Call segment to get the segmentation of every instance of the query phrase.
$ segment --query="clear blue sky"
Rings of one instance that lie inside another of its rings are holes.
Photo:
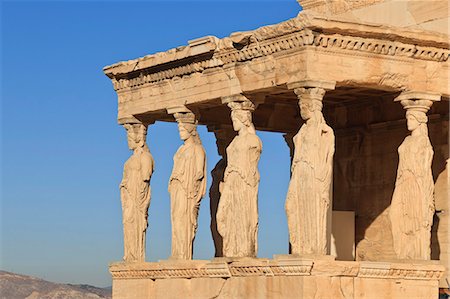
[[[187,44],[188,40],[208,35],[224,37],[235,31],[251,30],[261,26],[280,22],[296,16],[301,9],[296,0],[258,1],[210,1],[197,2],[187,1],[138,1],[66,1],[1,1],[2,88],[1,92],[1,269],[40,277],[57,282],[86,283],[101,286],[112,285],[107,263],[121,260],[123,253],[121,211],[118,185],[121,179],[123,163],[130,155],[127,145],[125,130],[117,124],[117,98],[109,79],[101,71],[107,65]],[[284,204],[289,178],[289,151],[281,134],[258,132],[263,144],[263,152],[259,166],[261,174],[259,205],[260,223],[258,256],[263,257],[288,253],[288,236]],[[180,144],[176,124],[158,122],[149,128],[148,143],[156,162],[156,171],[151,180],[152,192],[147,239],[147,261],[154,261],[169,258],[171,235],[169,201],[167,185],[173,163],[172,158]],[[214,252],[209,226],[209,198],[205,197],[201,203],[198,232],[194,249],[194,259],[211,259]],[[208,173],[219,159],[216,153],[214,136],[201,126],[199,131],[208,156]]]

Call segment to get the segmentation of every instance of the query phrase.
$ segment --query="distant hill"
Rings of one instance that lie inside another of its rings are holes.
[[[111,293],[111,288],[99,288],[88,285],[82,285],[62,284],[49,282],[42,279],[29,276],[12,273],[4,271],[0,271],[0,299],[73,299],[84,298],[88,299],[101,298],[112,298]]]

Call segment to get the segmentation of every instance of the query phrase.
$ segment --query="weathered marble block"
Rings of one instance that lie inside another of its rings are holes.
[[[271,259],[243,258],[219,258],[211,260],[177,261],[164,261],[149,263],[112,263],[109,268],[113,278],[113,297],[122,299],[171,298],[321,298],[438,298],[438,282],[444,272],[444,267],[431,262],[403,263],[335,261],[331,258],[306,259],[306,258],[282,255]]]

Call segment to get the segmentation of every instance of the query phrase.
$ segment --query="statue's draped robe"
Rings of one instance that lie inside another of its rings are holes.
[[[224,181],[221,187],[221,195],[217,215],[217,222],[218,230],[223,240],[223,255],[227,257],[256,257],[257,247],[258,215],[257,198],[258,196],[259,174],[257,167],[262,149],[262,145],[260,140],[253,132],[241,135],[237,135],[230,144],[227,149],[227,165],[224,176]]]
[[[294,156],[292,166],[292,173],[286,201],[286,210],[288,222],[291,250],[293,254],[326,254],[327,238],[326,234],[327,224],[327,215],[330,204],[334,147],[334,134],[331,128],[324,123],[316,124],[304,124],[294,138]]]
[[[172,242],[172,258],[181,259],[192,259],[193,246],[197,225],[198,212],[201,198],[205,195],[206,189],[206,157],[204,149],[201,143],[183,144],[174,155],[174,165],[169,184],[169,191],[171,199]]]
[[[394,245],[394,251],[399,259],[430,259],[431,228],[433,219],[434,209],[434,185],[431,167],[433,155],[433,150],[430,142],[428,136],[423,135],[417,136],[407,136],[398,149],[399,159],[396,182],[389,213],[392,226],[392,230]]]
[[[153,170],[154,161],[148,149],[144,147],[136,150],[126,162],[124,166],[123,178],[120,186],[122,206],[123,216],[124,244],[124,261],[130,262],[135,261],[145,261],[145,234],[147,227],[148,210],[150,203],[150,187],[149,183]]]
[[[211,221],[210,226],[214,244],[215,248],[215,257],[223,257],[222,248],[222,238],[218,231],[217,226],[217,213],[220,197],[220,192],[219,188],[223,181],[226,164],[227,163],[225,158],[222,158],[216,165],[211,172],[212,181],[210,191],[209,193],[210,197],[210,203]]]

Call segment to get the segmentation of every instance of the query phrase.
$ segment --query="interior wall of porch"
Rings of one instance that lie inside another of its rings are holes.
[[[377,123],[372,125],[341,129],[336,132],[336,149],[334,165],[334,187],[333,210],[355,212],[355,226],[356,260],[379,261],[396,258],[393,250],[391,229],[388,215],[396,178],[398,163],[398,155],[397,150],[405,137],[409,134],[406,128],[406,121],[399,118],[399,120]],[[430,119],[428,124],[430,139],[434,149],[433,167],[433,174],[435,182],[440,173],[444,171],[449,154],[448,133],[448,103],[444,102],[430,112]],[[448,240],[437,241],[437,233],[438,229],[435,224],[433,234],[432,255],[433,259],[439,259],[440,248],[448,248]],[[445,116],[436,116],[435,111],[441,112]],[[367,117],[367,112],[359,111]],[[399,112],[404,113],[400,107]]]

